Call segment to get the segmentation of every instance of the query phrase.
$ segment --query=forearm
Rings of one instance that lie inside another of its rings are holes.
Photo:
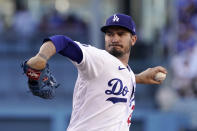
[[[52,41],[48,41],[44,43],[40,48],[38,55],[43,58],[47,61],[48,60],[56,53],[56,49]]]
[[[141,82],[142,84],[142,80],[139,74],[135,74],[136,83],[140,84]]]
[[[135,75],[137,85],[138,84],[160,84],[158,82],[154,80],[154,77],[156,73],[155,70],[156,72],[155,68],[150,68],[146,69],[147,70],[140,72],[142,73],[136,74]]]
[[[47,61],[56,53],[56,49],[54,45],[51,41],[48,41],[46,42],[41,46],[39,52],[35,55],[37,56],[32,57],[27,63],[30,67],[35,69],[40,70],[44,68],[45,68]]]

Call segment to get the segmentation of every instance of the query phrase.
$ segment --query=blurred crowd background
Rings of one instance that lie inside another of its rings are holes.
[[[104,23],[106,18],[115,13],[124,13],[132,16],[136,24],[138,40],[131,52],[130,65],[134,72],[138,73],[150,67],[161,65],[168,69],[168,76],[162,85],[137,85],[136,98],[136,107],[133,117],[133,123],[131,126],[131,131],[197,131],[197,33],[197,0],[0,0],[0,98],[0,131],[65,131],[69,121],[72,107],[72,96],[74,84],[77,77],[77,72],[74,66],[64,57],[56,54],[49,62],[51,70],[61,85],[57,90],[55,99],[51,100],[46,100],[33,96],[29,91],[27,87],[27,81],[20,66],[22,61],[26,60],[36,54],[42,44],[43,39],[53,35],[61,34],[66,35],[77,41],[95,46],[102,49],[104,48],[104,35],[100,32],[100,28]]]

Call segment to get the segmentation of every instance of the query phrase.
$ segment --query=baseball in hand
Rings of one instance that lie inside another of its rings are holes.
[[[166,74],[161,72],[160,72],[156,73],[154,80],[155,79],[157,81],[161,81],[165,80],[166,76]]]

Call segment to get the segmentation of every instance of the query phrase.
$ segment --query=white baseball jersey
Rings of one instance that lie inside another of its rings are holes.
[[[134,73],[132,71],[129,66],[127,67],[118,59],[107,52],[107,51],[99,49],[89,45],[81,45],[80,43],[76,42],[80,47],[83,53],[83,60],[78,65],[75,61],[74,63],[78,70],[78,76],[75,87],[73,97],[73,106],[71,118],[67,131],[129,131],[129,127],[131,122],[131,115],[134,109],[135,104],[134,99],[135,89],[136,85]]]

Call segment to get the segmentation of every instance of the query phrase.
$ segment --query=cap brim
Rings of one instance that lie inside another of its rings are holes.
[[[111,27],[119,27],[123,28],[127,30],[131,33],[135,35],[133,32],[126,27],[121,25],[107,25],[109,26],[105,26],[101,27],[101,31],[105,33],[106,33],[107,29]]]

